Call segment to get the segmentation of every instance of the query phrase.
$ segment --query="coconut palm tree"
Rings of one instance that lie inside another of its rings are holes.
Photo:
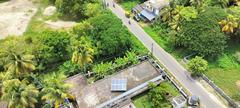
[[[91,49],[91,44],[90,44],[86,42],[90,42],[85,40],[87,39],[83,37],[82,36],[80,41],[76,40],[74,40],[73,45],[73,49],[72,47],[73,52],[72,57],[72,62],[76,63],[80,65],[80,67],[84,68],[84,73],[86,69],[85,68],[86,64],[94,62],[93,61],[93,54],[94,52],[92,48]]]
[[[182,19],[182,17],[180,13],[181,11],[184,7],[179,5],[176,6],[176,7],[172,12],[173,17],[172,22],[169,23],[169,26],[174,30],[178,31],[180,29],[179,26]]]
[[[220,3],[222,7],[227,7],[229,4],[229,0],[219,0]]]
[[[192,7],[193,5],[196,9],[200,9],[203,5],[203,0],[189,0],[189,1],[191,5]]]
[[[2,90],[3,92],[2,99],[7,102],[8,102],[8,107],[11,108],[33,108],[35,107],[35,103],[37,103],[37,99],[36,99],[38,95],[39,91],[35,88],[35,86],[31,84],[27,85],[24,81],[20,81],[19,79],[10,79],[12,80],[7,80],[3,82],[3,86]]]
[[[226,8],[229,4],[229,0],[216,0],[212,1],[213,3],[211,4],[214,4],[217,5],[215,4],[219,5],[224,8],[225,6]]]
[[[51,75],[49,75],[45,77],[44,82],[44,86],[42,90],[41,89],[42,95],[43,93],[42,100],[43,100],[47,101],[51,103],[54,103],[54,107],[57,108],[62,104],[64,104],[64,100],[68,98],[73,99],[73,96],[72,95],[68,93],[68,91],[70,87],[70,85],[63,82],[66,78],[66,76],[62,73],[57,73],[59,74],[54,73]]]
[[[19,77],[21,77],[22,74],[35,70],[35,67],[33,59],[34,59],[34,56],[29,54],[26,54],[24,50],[25,47],[22,42],[21,44],[19,41],[12,39],[14,40],[8,41],[6,41],[3,45],[3,46],[0,50],[0,62],[3,64],[6,71],[10,72]]]
[[[172,22],[173,18],[172,11],[173,9],[170,7],[164,7],[166,8],[162,9],[160,13],[162,17],[162,20],[165,22],[169,22],[167,23]]]
[[[219,23],[222,27],[222,31],[226,33],[234,33],[235,29],[237,29],[239,25],[238,23],[239,19],[240,18],[237,18],[232,15],[228,15],[227,19],[220,21]]]

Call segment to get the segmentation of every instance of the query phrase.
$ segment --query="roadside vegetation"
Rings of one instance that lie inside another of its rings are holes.
[[[131,12],[132,8],[134,7],[138,4],[144,2],[144,0],[116,0],[116,2],[120,3],[123,7],[123,8],[129,12]]]
[[[202,64],[201,70],[204,68],[204,74],[205,74],[236,101],[240,101],[240,85],[239,87],[240,73],[239,55],[240,49],[240,9],[240,2],[237,0],[206,0],[202,1],[196,0],[170,0],[170,5],[162,9],[160,13],[161,14],[153,23],[149,24],[143,24],[142,26],[145,31],[163,48],[168,52],[172,54],[177,60],[182,61],[183,57],[188,56],[186,55],[194,54],[193,59],[195,55],[201,57],[207,61],[208,65],[205,71],[205,65]],[[200,69],[200,68],[194,66],[196,69],[190,68],[188,69],[194,73],[195,73],[197,68]],[[128,2],[123,0],[127,4],[121,3],[122,4],[127,5]],[[197,70],[202,74],[203,71]],[[201,65],[196,62],[196,64]],[[139,0],[135,0],[136,2]]]
[[[47,17],[42,15],[43,10],[39,10],[31,22],[27,30],[23,36],[15,37],[10,36],[5,39],[0,41],[1,48],[0,51],[0,78],[1,100],[8,102],[9,107],[14,108],[22,108],[27,107],[31,108],[38,107],[58,107],[64,104],[65,99],[74,100],[74,96],[68,93],[71,85],[65,83],[64,81],[66,78],[80,73],[85,74],[92,71],[93,75],[89,77],[94,79],[94,81],[104,78],[104,77],[128,66],[138,63],[137,57],[147,53],[147,51],[143,45],[131,34],[125,26],[123,26],[121,21],[108,10],[102,7],[101,1],[94,0],[90,1],[48,0],[42,0],[43,4],[39,4],[40,8],[51,4],[57,6],[57,13]],[[78,23],[77,25],[70,29],[66,30],[61,29],[57,30],[45,27],[43,21],[44,21],[49,19],[54,20],[72,20]]]

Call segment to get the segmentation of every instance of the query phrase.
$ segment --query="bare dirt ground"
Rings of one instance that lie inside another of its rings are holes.
[[[23,34],[27,27],[29,22],[34,14],[37,12],[37,8],[34,6],[30,0],[10,0],[9,2],[5,2],[0,4],[0,39],[6,38],[9,35],[19,36]]]
[[[240,80],[236,81],[236,84],[239,89],[240,87]]]
[[[45,21],[46,26],[52,29],[56,29],[54,30],[59,29],[69,29],[76,25],[76,22],[70,21],[64,21],[58,20],[60,21]]]

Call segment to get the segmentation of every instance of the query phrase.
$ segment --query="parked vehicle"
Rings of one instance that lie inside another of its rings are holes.
[[[136,21],[139,22],[140,21],[140,17],[136,15],[132,18]]]
[[[189,106],[193,106],[195,108],[198,106],[199,106],[200,102],[200,100],[198,96],[194,95],[192,95],[192,96],[188,98],[188,104]]]

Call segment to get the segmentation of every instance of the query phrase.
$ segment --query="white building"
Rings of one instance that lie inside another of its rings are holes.
[[[149,0],[139,5],[134,8],[133,7],[133,12],[138,14],[139,12],[140,14],[140,15],[150,21],[154,20],[156,16],[157,17],[159,14],[161,9],[169,5],[169,0]]]

